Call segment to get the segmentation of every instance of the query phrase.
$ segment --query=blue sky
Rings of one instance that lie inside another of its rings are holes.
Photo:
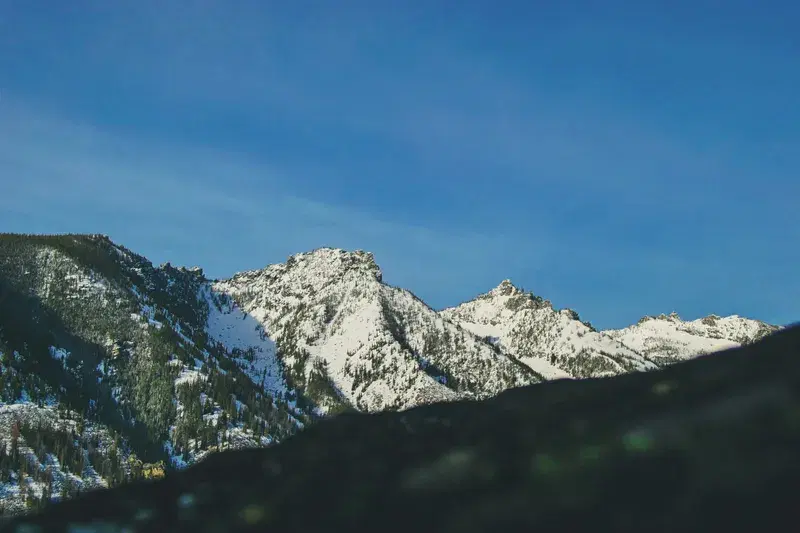
[[[0,3],[0,231],[102,233],[157,262],[202,266],[215,278],[285,260],[288,255],[322,246],[373,251],[388,283],[409,288],[435,308],[454,305],[509,279],[604,327],[623,327],[645,314],[676,311],[686,318],[735,313],[782,324],[800,320],[800,41],[796,29],[800,6],[795,2],[694,1],[642,2],[444,2],[304,1],[76,2]]]

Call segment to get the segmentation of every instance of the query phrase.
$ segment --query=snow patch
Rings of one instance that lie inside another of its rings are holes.
[[[207,324],[207,332],[210,338],[224,346],[229,351],[240,355],[233,358],[250,378],[272,394],[285,394],[286,388],[277,354],[275,342],[267,336],[262,324],[251,315],[245,312],[234,303],[230,305],[218,305],[214,298],[215,290],[206,286],[202,291],[202,295],[208,304],[209,312]]]

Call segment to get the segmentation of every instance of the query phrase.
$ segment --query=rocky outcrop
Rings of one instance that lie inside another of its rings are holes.
[[[493,340],[500,351],[515,358],[546,379],[604,377],[631,372],[657,369],[658,365],[617,340],[595,330],[590,323],[581,321],[578,313],[570,309],[555,310],[549,301],[516,287],[508,280],[504,280],[498,287],[472,300],[441,311],[443,317],[476,335]]]
[[[343,414],[315,425],[271,448],[218,453],[198,464],[155,482],[143,482],[88,494],[8,524],[1,531],[190,531],[194,532],[267,531],[434,531],[438,533],[484,531],[628,531],[632,532],[781,531],[794,520],[800,472],[800,328],[794,326],[748,346],[679,363],[662,370],[601,379],[563,380],[514,389],[487,400],[430,405],[395,413]]]

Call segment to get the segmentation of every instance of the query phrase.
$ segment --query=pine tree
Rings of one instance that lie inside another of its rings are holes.
[[[14,420],[11,427],[11,455],[12,461],[17,461],[19,454],[19,447],[20,425],[18,420]]]
[[[52,498],[52,494],[53,474],[50,466],[48,466],[45,472],[45,483],[43,488],[41,500],[43,505],[49,502]]]
[[[70,475],[64,475],[61,485],[60,498],[62,500],[68,499],[72,494],[74,489],[73,488],[74,483]]]

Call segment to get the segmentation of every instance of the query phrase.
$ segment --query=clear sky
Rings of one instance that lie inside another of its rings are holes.
[[[676,311],[685,318],[734,313],[783,324],[800,319],[800,24],[800,2],[788,1],[435,1],[106,1],[32,2],[0,1],[0,231],[103,233],[156,262],[203,266],[210,276],[222,278],[322,246],[372,250],[388,283],[408,288],[438,309],[486,292],[506,277],[601,327],[622,327],[647,314]]]

